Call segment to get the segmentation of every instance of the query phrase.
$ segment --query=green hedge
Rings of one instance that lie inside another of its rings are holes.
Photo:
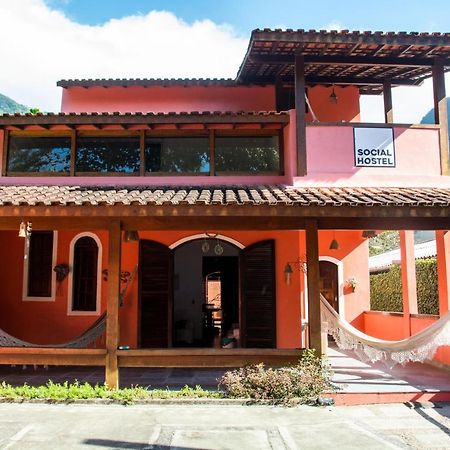
[[[387,272],[376,274],[370,276],[370,298],[371,310],[398,312],[403,312],[402,299],[402,288],[401,271],[400,266],[395,265]],[[418,306],[419,314],[439,314],[437,271],[437,264],[435,258],[416,260],[416,274],[417,284]]]

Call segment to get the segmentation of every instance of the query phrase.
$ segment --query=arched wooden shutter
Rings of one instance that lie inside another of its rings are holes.
[[[139,345],[143,348],[166,348],[171,346],[172,342],[171,330],[172,314],[172,280],[173,264],[172,251],[166,246],[157,242],[146,240],[140,240],[139,271],[140,315],[140,334]]]
[[[266,240],[254,244],[244,249],[241,253],[241,317],[242,343],[244,347],[253,348],[276,348],[276,305],[275,282],[275,242],[271,240]]]

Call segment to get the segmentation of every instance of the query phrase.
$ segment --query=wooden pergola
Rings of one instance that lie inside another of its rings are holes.
[[[362,94],[383,94],[384,101],[385,123],[393,123],[393,112],[391,87],[396,86],[418,86],[427,78],[432,77],[433,82],[435,122],[440,128],[441,168],[443,175],[450,175],[448,119],[444,73],[450,69],[450,33],[393,33],[348,31],[284,30],[257,29],[252,32],[248,49],[237,75],[236,83],[251,84],[275,84],[277,99],[281,99],[285,90],[290,89],[295,92],[295,104],[297,124],[297,176],[307,175],[306,146],[305,99],[307,86],[322,85],[357,85]]]

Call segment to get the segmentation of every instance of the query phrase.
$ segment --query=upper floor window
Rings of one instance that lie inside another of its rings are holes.
[[[115,137],[80,137],[77,139],[76,168],[76,172],[91,172],[98,173],[119,172],[132,173],[139,172],[140,162],[140,142],[138,136],[122,137],[119,136]]]
[[[31,173],[35,172],[48,173],[68,173],[70,169],[70,159],[71,141],[70,137],[25,137],[11,136],[9,139],[9,148],[7,162],[7,169],[8,173]]]
[[[6,175],[21,176],[36,174],[55,175],[103,175],[107,174],[140,175],[160,175],[183,174],[216,175],[248,174],[255,175],[260,173],[277,175],[282,174],[282,153],[279,130],[210,130],[161,132],[127,131],[122,132],[90,131],[73,132],[70,136],[55,136],[45,131],[42,136],[26,135],[16,132],[7,134]]]
[[[210,172],[210,164],[209,145],[207,137],[176,137],[174,138],[148,138],[145,142],[145,171],[152,173],[158,172],[167,173],[202,173],[206,174]]]
[[[264,172],[279,173],[280,169],[280,164],[279,141],[278,136],[263,136],[241,137],[217,137],[215,141],[215,164],[216,172],[226,172],[259,173]]]

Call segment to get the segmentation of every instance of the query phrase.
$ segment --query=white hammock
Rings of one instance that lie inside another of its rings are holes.
[[[332,335],[338,347],[343,350],[353,350],[361,360],[373,362],[381,360],[391,364],[413,362],[423,362],[432,359],[439,346],[450,345],[450,312],[416,335],[397,341],[391,341],[374,338],[363,333],[341,318],[321,294],[321,314],[322,332]]]
[[[104,334],[106,327],[106,312],[104,312],[83,334],[68,342],[60,344],[48,344],[44,345],[34,344],[24,341],[10,335],[0,328],[0,347],[25,347],[48,348],[85,348],[96,341],[101,336]],[[122,305],[129,286],[133,280],[139,267],[136,265],[134,270],[128,279],[120,294],[119,302],[121,307]]]
[[[0,329],[0,347],[23,347],[56,348],[84,348],[95,341],[105,332],[106,324],[106,313],[103,313],[95,323],[82,334],[73,340],[65,343],[59,344],[38,345],[27,342],[14,337],[5,332],[4,330]]]

